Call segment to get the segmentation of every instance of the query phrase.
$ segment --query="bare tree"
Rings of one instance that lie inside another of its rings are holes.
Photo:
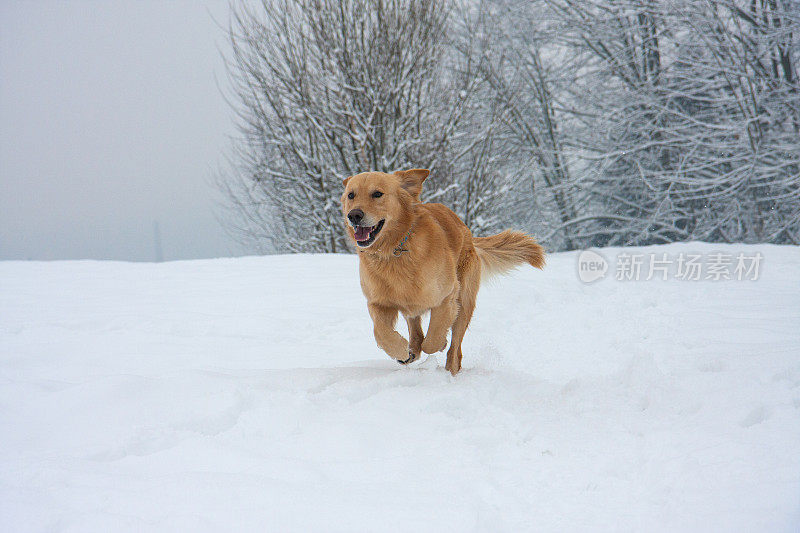
[[[476,226],[486,225],[491,208],[488,201],[495,187],[491,175],[480,172],[481,151],[491,136],[475,143],[465,137],[463,128],[472,119],[469,112],[475,85],[468,64],[449,54],[449,3],[420,0],[264,0],[258,8],[235,5],[230,35],[233,57],[229,65],[234,83],[241,138],[234,156],[235,171],[221,183],[239,212],[240,232],[249,242],[268,242],[274,251],[345,252],[346,245],[341,226],[338,202],[343,177],[367,170],[390,171],[410,166],[431,168],[430,198],[447,198]]]
[[[562,43],[583,56],[583,75],[574,86],[573,100],[590,118],[590,127],[574,138],[588,164],[586,178],[582,183],[592,199],[572,224],[583,246],[646,244],[691,239],[731,242],[798,242],[800,194],[800,137],[797,133],[798,86],[796,70],[800,24],[798,2],[743,2],[738,0],[593,2],[557,0],[549,5],[565,23]]]
[[[553,225],[563,228],[556,242],[550,241],[551,246],[568,249],[573,247],[569,223],[576,218],[579,193],[569,163],[569,149],[566,145],[562,122],[571,117],[557,109],[563,104],[563,90],[573,69],[569,61],[557,63],[551,59],[560,51],[551,45],[554,29],[552,22],[541,18],[546,9],[544,2],[521,0],[483,0],[473,5],[466,5],[463,11],[469,30],[465,32],[462,50],[469,49],[478,34],[484,38],[476,70],[484,86],[483,90],[494,106],[493,118],[497,123],[497,152],[506,155],[505,171],[506,185],[514,191],[513,198],[506,198],[507,208],[512,210],[514,223],[529,227],[534,220],[541,230]]]
[[[688,240],[800,243],[800,1],[794,0],[481,0],[458,3],[412,0],[264,0],[258,9],[236,7],[231,31],[232,65],[242,138],[234,159],[236,171],[223,181],[248,238],[279,251],[343,251],[346,245],[339,228],[338,198],[341,178],[367,169],[389,171],[408,166],[426,166],[433,171],[424,199],[446,202],[480,235],[513,223],[539,234],[551,249],[648,244]]]

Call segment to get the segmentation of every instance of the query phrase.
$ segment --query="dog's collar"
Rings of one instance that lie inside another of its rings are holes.
[[[412,226],[400,242],[394,249],[392,253],[395,257],[399,257],[405,252],[410,251],[404,247],[406,242],[411,235],[413,230],[413,224]]]

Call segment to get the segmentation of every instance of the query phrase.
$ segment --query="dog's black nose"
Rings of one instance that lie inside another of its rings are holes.
[[[364,216],[364,212],[360,209],[353,209],[348,213],[347,217],[353,226],[357,226],[360,223]]]

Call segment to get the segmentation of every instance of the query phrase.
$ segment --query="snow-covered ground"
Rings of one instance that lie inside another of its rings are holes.
[[[0,530],[9,531],[795,531],[800,530],[800,249],[793,247],[691,244],[624,251],[628,253],[764,253],[758,281],[616,281],[613,275],[615,249],[601,252],[613,263],[607,279],[588,285],[577,280],[575,252],[551,255],[545,272],[526,269],[482,287],[475,317],[464,341],[464,371],[454,378],[444,370],[442,353],[407,368],[397,365],[375,346],[353,256],[298,255],[149,264],[85,261],[0,263]]]

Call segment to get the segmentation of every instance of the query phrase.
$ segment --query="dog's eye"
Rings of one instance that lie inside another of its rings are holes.
[[[380,191],[376,191],[372,193],[372,197],[374,198],[378,198],[382,196],[384,194]]]
[[[347,199],[353,199],[355,195],[354,192],[350,192],[347,197],[349,198]]]

